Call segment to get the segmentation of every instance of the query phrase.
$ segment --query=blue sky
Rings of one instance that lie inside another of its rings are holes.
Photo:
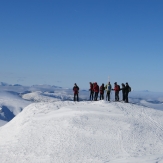
[[[99,83],[99,85],[108,81],[109,75],[112,84],[116,81],[120,84],[123,82],[128,82],[134,90],[140,90],[163,91],[162,83],[163,79],[162,73],[163,67],[163,6],[163,0],[71,0],[14,0],[1,0],[0,3],[0,64],[0,81],[6,82],[12,84],[18,83],[23,85],[44,84],[56,85],[71,88],[75,82],[82,88],[88,88],[90,81]]]

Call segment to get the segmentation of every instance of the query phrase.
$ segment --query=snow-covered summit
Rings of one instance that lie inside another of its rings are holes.
[[[140,162],[143,163],[159,163],[163,162],[163,118],[162,120],[163,112],[158,110],[132,104],[118,103],[101,101],[97,102],[81,102],[77,103],[69,101],[61,101],[59,102],[44,102],[31,104],[28,106],[18,115],[14,119],[4,126],[0,128],[0,161],[6,163],[4,162],[16,163],[20,162],[27,163],[31,162],[38,163],[65,163],[69,162],[74,163],[107,163],[105,162],[118,163],[122,162],[129,163],[133,162],[136,163]]]

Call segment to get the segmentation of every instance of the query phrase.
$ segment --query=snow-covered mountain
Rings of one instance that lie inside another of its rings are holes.
[[[61,163],[65,163],[69,162],[74,163],[100,163],[111,162],[116,163],[123,162],[128,163],[135,162],[133,163],[143,162],[150,163],[163,162],[163,113],[162,111],[133,104],[130,104],[100,101],[96,102],[82,102],[76,103],[69,101],[60,101],[58,102],[45,102],[35,103],[28,106],[18,115],[14,119],[4,126],[0,128],[0,158],[1,162],[21,162],[26,163],[30,162],[39,163],[54,163],[52,162]]]
[[[79,92],[80,102],[73,102],[73,94],[72,89],[65,89],[60,87],[45,85],[37,85],[29,87],[8,85],[4,85],[0,87],[0,125],[3,127],[0,127],[0,162],[5,163],[30,163],[68,163],[105,163],[109,162],[114,163],[163,163],[163,93],[156,93],[148,91],[134,91],[129,94],[129,101],[132,103],[113,102],[114,98],[114,91],[111,95],[111,102],[103,101],[92,102],[88,101],[89,97],[89,91],[85,90]],[[122,97],[120,93],[120,98]]]

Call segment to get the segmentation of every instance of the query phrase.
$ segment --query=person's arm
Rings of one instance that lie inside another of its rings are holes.
[[[105,87],[105,90],[107,90],[107,84]]]
[[[93,90],[92,89],[92,86],[90,84],[90,88],[89,91]]]

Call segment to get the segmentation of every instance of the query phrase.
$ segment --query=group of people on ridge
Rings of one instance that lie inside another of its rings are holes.
[[[91,83],[90,81],[90,100],[94,100],[97,101],[98,94],[100,91],[100,100],[103,100],[104,98],[104,93],[106,90],[106,100],[109,101],[110,101],[110,94],[112,90],[116,91],[115,92],[115,101],[119,101],[119,93],[122,89],[122,97],[123,95],[122,99],[123,101],[128,103],[128,95],[131,90],[131,88],[127,82],[126,84],[126,86],[123,82],[122,85],[121,89],[120,87],[117,83],[116,81],[114,84],[114,89],[112,87],[111,83],[109,81],[104,87],[104,84],[103,84],[99,87],[97,83],[95,82],[96,83]]]
[[[89,88],[90,94],[90,100],[92,100],[97,101],[99,92],[100,92],[100,100],[104,100],[104,93],[106,90],[106,100],[109,101],[110,101],[110,94],[113,89],[115,92],[115,101],[119,101],[119,92],[122,91],[122,100],[127,103],[128,103],[128,95],[131,90],[131,88],[127,82],[126,81],[126,86],[123,82],[121,89],[120,87],[117,83],[116,81],[114,84],[114,88],[112,88],[112,86],[109,81],[106,85],[102,84],[99,88],[99,84],[98,86],[97,82],[93,83],[90,82],[90,90]],[[79,101],[78,92],[79,92],[79,88],[75,82],[73,89],[74,93],[74,101]]]

